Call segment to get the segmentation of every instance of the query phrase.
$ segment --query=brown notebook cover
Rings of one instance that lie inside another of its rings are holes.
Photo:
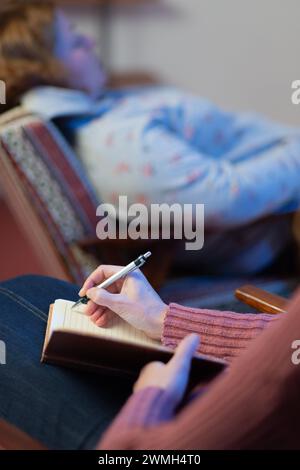
[[[41,361],[46,363],[69,367],[82,369],[88,371],[99,373],[99,372],[121,376],[137,377],[142,367],[152,361],[159,361],[166,362],[172,357],[173,353],[171,349],[158,345],[158,346],[134,344],[125,341],[60,330],[53,331],[50,337],[50,327],[52,319],[53,306],[50,306],[48,321]],[[197,382],[203,379],[210,380],[224,369],[226,363],[220,360],[201,355],[198,355],[193,358],[192,365],[191,376],[193,382]]]

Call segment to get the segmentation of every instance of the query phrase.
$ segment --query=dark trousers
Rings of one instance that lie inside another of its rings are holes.
[[[41,354],[44,338],[49,307],[52,302],[59,298],[74,300],[78,298],[78,286],[50,278],[37,276],[23,276],[0,284],[0,338],[3,354],[3,344],[6,349],[6,364],[0,364],[0,417],[15,425],[51,449],[72,449],[93,448],[103,432],[117,413],[132,391],[132,381],[87,373],[40,363]]]

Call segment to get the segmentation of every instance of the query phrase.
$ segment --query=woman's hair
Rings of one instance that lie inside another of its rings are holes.
[[[15,106],[18,102],[21,95],[32,88],[41,85],[67,86],[67,80],[63,67],[55,57],[55,30],[56,26],[55,7],[51,1],[23,0],[1,0],[0,11],[0,79],[4,81],[6,86],[6,106],[1,105],[0,110],[6,109]]]

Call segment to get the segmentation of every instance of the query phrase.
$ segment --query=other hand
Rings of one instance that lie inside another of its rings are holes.
[[[173,356],[167,364],[160,362],[154,362],[150,363],[143,368],[137,381],[134,387],[134,391],[138,391],[148,387],[159,387],[169,392],[175,400],[177,405],[182,400],[187,386],[192,359],[199,345],[199,336],[195,334],[190,334],[184,338],[178,346]]]

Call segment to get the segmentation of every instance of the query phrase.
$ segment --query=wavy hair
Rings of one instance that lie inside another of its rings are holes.
[[[55,57],[55,6],[52,1],[20,0],[1,0],[0,13],[0,79],[6,83],[6,105],[1,105],[0,110],[2,111],[17,105],[22,94],[34,87],[42,85],[67,86],[67,79],[63,66]]]

